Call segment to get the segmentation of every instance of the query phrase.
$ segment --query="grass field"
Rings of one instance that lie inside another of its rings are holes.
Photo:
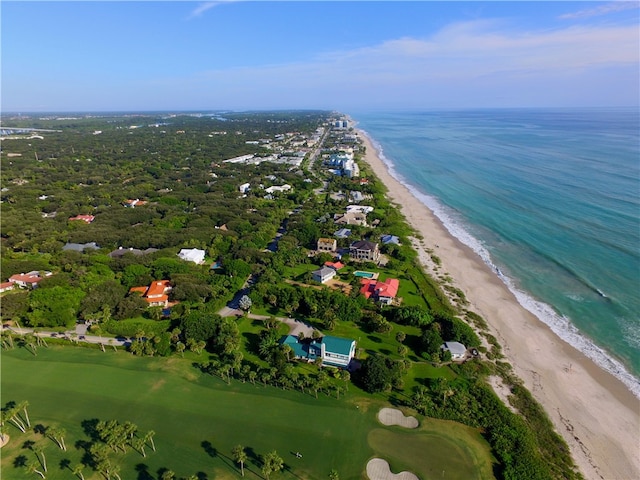
[[[332,468],[338,471],[342,480],[363,478],[366,463],[374,454],[415,472],[424,480],[431,478],[432,467],[442,461],[443,449],[431,450],[430,443],[447,442],[446,455],[452,470],[461,472],[456,478],[492,478],[483,466],[490,462],[487,444],[470,428],[467,434],[451,435],[449,427],[431,427],[424,435],[381,426],[375,416],[384,401],[360,394],[354,387],[339,400],[321,394],[318,399],[311,395],[234,381],[229,385],[219,379],[200,374],[186,358],[165,359],[132,357],[129,353],[54,346],[40,349],[36,358],[23,348],[2,352],[2,402],[28,400],[31,425],[59,426],[66,429],[67,453],[60,450],[53,441],[31,431],[24,434],[10,424],[4,427],[12,440],[1,450],[2,479],[40,478],[23,467],[14,467],[15,458],[23,454],[30,462],[36,458],[31,450],[23,448],[25,441],[32,440],[44,448],[48,466],[47,480],[75,478],[69,468],[60,465],[67,459],[72,467],[81,461],[83,452],[76,442],[89,439],[81,424],[90,419],[132,421],[143,432],[154,430],[157,453],[148,449],[146,459],[130,448],[126,454],[111,453],[112,460],[120,466],[122,479],[156,480],[164,468],[172,469],[179,478],[199,473],[200,478],[238,478],[239,473],[231,457],[231,450],[237,443],[246,446],[250,457],[245,468],[247,478],[261,478],[258,456],[275,449],[285,460],[285,471],[271,478],[294,479],[323,479]],[[84,473],[86,480],[104,478],[87,468]],[[477,473],[476,477],[463,477],[468,471]],[[292,455],[296,451],[303,453],[303,459]]]

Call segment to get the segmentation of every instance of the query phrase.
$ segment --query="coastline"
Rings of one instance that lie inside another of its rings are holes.
[[[545,324],[522,306],[510,290],[473,250],[451,235],[434,213],[406,187],[392,176],[365,132],[357,130],[366,148],[364,159],[388,190],[388,198],[397,205],[411,227],[423,237],[422,241],[413,241],[424,269],[433,274],[433,263],[427,250],[435,247],[434,253],[442,260],[440,271],[452,276],[455,287],[463,291],[469,303],[469,308],[483,317],[503,348],[503,353],[516,374],[546,411],[557,430],[568,444],[575,462],[586,479],[628,479],[640,477],[640,453],[638,440],[640,429],[640,402],[622,381],[600,367],[582,353],[560,338]]]

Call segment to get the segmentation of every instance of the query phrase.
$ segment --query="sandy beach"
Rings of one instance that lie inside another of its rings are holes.
[[[389,199],[396,203],[409,223],[425,239],[414,244],[427,271],[432,272],[434,267],[427,249],[432,249],[441,260],[440,272],[449,274],[453,280],[453,285],[463,291],[469,303],[469,309],[479,314],[487,321],[493,334],[499,341],[505,355],[517,374],[545,409],[557,429],[569,446],[576,463],[586,479],[627,480],[640,478],[640,402],[621,381],[602,369],[576,349],[558,337],[542,322],[518,303],[514,295],[489,267],[474,252],[451,235],[427,207],[411,194],[407,188],[391,176],[366,135],[358,132],[366,147],[365,160],[388,189]]]

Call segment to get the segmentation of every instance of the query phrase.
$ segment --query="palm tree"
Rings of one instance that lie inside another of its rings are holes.
[[[44,449],[42,447],[38,446],[33,446],[32,448],[36,456],[41,463],[42,466],[45,472],[47,472],[46,458],[44,453]]]
[[[331,470],[328,476],[329,476],[329,480],[339,480],[339,476],[338,472],[334,469],[332,470]]]
[[[275,450],[263,456],[263,465],[262,472],[268,480],[271,473],[276,473],[283,469],[284,461],[278,454]]]
[[[144,449],[146,443],[145,438],[137,438],[132,440],[132,447],[139,451],[144,458],[146,458],[146,453]]]
[[[251,382],[255,385],[255,381],[257,377],[257,372],[253,371],[250,371],[248,375]]]
[[[84,464],[77,464],[73,469],[72,473],[80,478],[80,480],[85,480],[83,473]]]
[[[236,445],[232,450],[232,454],[236,463],[239,463],[241,467],[241,473],[243,477],[244,475],[244,463],[245,463],[247,459],[247,455],[242,445]]]
[[[175,478],[175,474],[173,471],[169,470],[164,470],[161,476],[161,480],[174,480]]]
[[[145,436],[145,443],[147,440],[149,441],[154,452],[156,451],[155,443],[154,442],[153,437],[155,434],[156,433],[152,430],[150,430]]]
[[[38,465],[36,463],[32,463],[27,466],[27,468],[29,473],[36,473],[40,475],[42,479],[46,478],[45,474],[41,471],[38,469]]]
[[[28,414],[27,407],[29,406],[29,402],[25,400],[18,405],[18,409],[22,409],[24,413],[27,424],[27,426],[31,427]]]

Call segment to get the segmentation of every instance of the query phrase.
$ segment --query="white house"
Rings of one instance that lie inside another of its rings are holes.
[[[250,190],[250,183],[245,183],[241,185],[240,184],[239,189],[240,193],[245,194]]]
[[[451,352],[451,356],[452,360],[457,360],[462,359],[465,357],[467,349],[464,345],[458,342],[450,341],[445,343],[440,347],[443,351],[447,351]]]
[[[284,192],[288,191],[292,188],[291,185],[285,184],[286,185],[278,186],[272,186],[265,189],[267,193],[271,194],[275,192]]]
[[[336,271],[337,270],[324,266],[318,270],[312,271],[313,280],[317,281],[321,283],[324,283],[332,279],[336,275]]]
[[[205,256],[205,252],[206,251],[194,248],[192,249],[181,249],[178,255],[182,260],[189,261],[193,262],[197,264],[203,264]]]

